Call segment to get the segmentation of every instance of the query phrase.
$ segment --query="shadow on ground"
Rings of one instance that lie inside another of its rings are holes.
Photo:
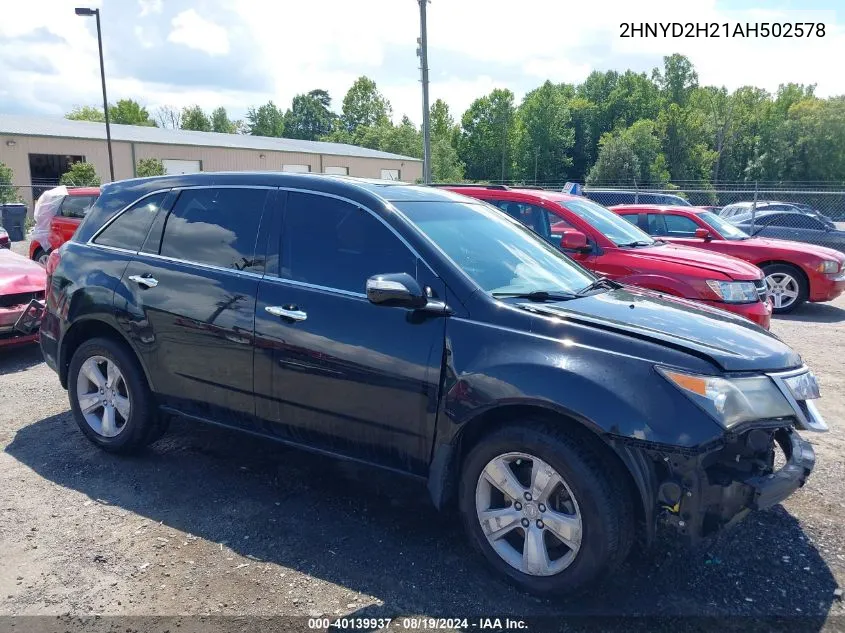
[[[637,553],[616,573],[577,599],[550,601],[530,597],[498,581],[466,544],[456,515],[434,511],[422,486],[396,476],[288,449],[260,439],[188,422],[175,422],[170,434],[136,458],[114,457],[95,448],[80,434],[69,413],[49,417],[19,430],[5,452],[52,482],[213,542],[225,542],[235,551],[308,574],[381,599],[385,605],[363,609],[356,616],[415,614],[446,617],[472,613],[522,616],[605,615],[718,616],[801,616],[801,630],[819,630],[830,608],[835,582],[826,564],[794,518],[781,508],[756,514],[706,549],[693,550],[673,538],[662,538],[652,553]]]
[[[836,323],[845,322],[845,310],[834,305],[823,303],[805,303],[789,314],[773,315],[775,320],[795,321],[813,323]]]
[[[24,344],[0,348],[0,374],[9,374],[24,371],[28,369],[44,362],[40,348],[38,344]]]

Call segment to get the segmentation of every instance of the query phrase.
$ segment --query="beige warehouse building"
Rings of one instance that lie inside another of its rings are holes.
[[[115,180],[134,178],[139,159],[154,158],[162,160],[167,173],[187,173],[199,171],[245,171],[250,170],[324,173],[415,182],[422,177],[422,163],[418,159],[350,145],[292,139],[167,129],[113,124],[111,130]],[[42,191],[58,184],[58,180],[72,162],[83,161],[93,164],[103,183],[110,181],[105,125],[101,123],[42,117],[0,114],[0,161],[12,169],[14,182],[32,212],[33,201]]]

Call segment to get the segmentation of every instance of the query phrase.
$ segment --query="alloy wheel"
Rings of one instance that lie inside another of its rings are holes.
[[[76,395],[79,407],[86,422],[97,434],[109,438],[119,435],[125,428],[131,413],[131,402],[125,379],[116,362],[103,356],[92,356],[84,361],[77,376]]]
[[[782,272],[775,272],[766,276],[767,291],[772,300],[775,309],[787,308],[793,304],[798,299],[800,288],[797,280],[792,275]]]
[[[489,544],[504,561],[519,571],[532,576],[551,576],[559,573],[571,565],[580,551],[583,528],[580,510],[570,487],[555,469],[538,457],[519,452],[513,452],[500,455],[489,461],[479,476],[475,496],[477,516],[483,532]]]

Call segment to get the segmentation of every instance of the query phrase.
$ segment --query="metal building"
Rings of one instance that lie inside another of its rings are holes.
[[[413,182],[422,177],[422,163],[419,159],[350,145],[302,140],[112,124],[111,131],[115,179],[134,178],[139,159],[161,158],[168,173],[185,173],[199,171],[226,171],[259,170],[345,174],[350,176],[389,179]],[[73,161],[92,162],[103,183],[110,180],[105,125],[101,123],[42,117],[0,114],[0,160],[13,170],[13,180],[31,210],[33,201],[44,189],[54,186]]]

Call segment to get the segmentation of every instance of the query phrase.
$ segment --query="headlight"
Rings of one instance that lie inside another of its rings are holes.
[[[817,267],[818,271],[825,274],[834,274],[840,271],[840,265],[838,261],[828,260],[823,260]]]
[[[794,416],[794,411],[786,399],[771,379],[767,376],[728,379],[712,376],[690,374],[657,367],[658,372],[666,378],[694,402],[726,428],[748,421]]]
[[[707,284],[711,289],[718,296],[726,303],[745,303],[756,302],[758,298],[757,290],[753,282],[729,282],[712,280],[708,280]]]

